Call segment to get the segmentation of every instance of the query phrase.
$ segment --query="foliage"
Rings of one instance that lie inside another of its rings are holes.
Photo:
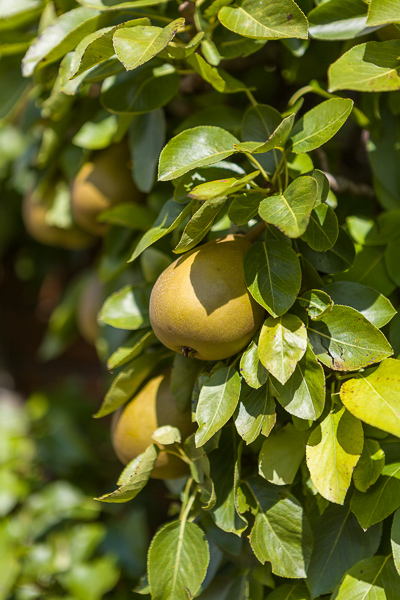
[[[147,196],[145,204],[124,203],[102,213],[100,220],[109,225],[104,242],[83,253],[92,264],[103,287],[103,301],[96,345],[100,357],[113,371],[113,380],[95,417],[109,415],[132,398],[143,383],[165,365],[173,364],[172,388],[182,409],[190,403],[199,429],[178,447],[180,456],[190,465],[190,476],[173,485],[182,502],[179,516],[159,527],[148,550],[147,574],[135,591],[158,600],[198,597],[205,600],[241,599],[396,599],[400,585],[399,531],[400,489],[400,315],[400,245],[399,92],[400,11],[391,0],[201,0],[179,4],[154,0],[21,0],[0,5],[0,113],[6,134],[0,135],[2,186],[22,194],[32,187],[40,194],[55,181],[70,184],[91,152],[121,141],[130,146],[132,179]],[[253,242],[242,261],[248,293],[267,311],[261,329],[243,352],[218,363],[190,361],[165,349],[150,331],[149,298],[154,282],[174,258],[203,242],[239,232]],[[55,357],[68,345],[76,331],[76,310],[86,281],[83,274],[71,283],[52,317],[43,347],[44,358]],[[145,492],[159,450],[155,443],[124,469],[115,492],[104,494],[99,500],[121,503]],[[68,230],[72,221],[67,184],[62,186],[48,209],[47,222]],[[101,588],[95,572],[84,598],[97,598],[113,585],[117,575]],[[71,574],[49,574],[73,597],[80,597]],[[107,556],[79,565],[104,573]],[[17,572],[12,553],[5,554],[11,587]],[[155,434],[157,439],[180,439],[171,431]]]

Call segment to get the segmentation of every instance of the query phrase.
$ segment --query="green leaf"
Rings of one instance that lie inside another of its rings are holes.
[[[321,495],[332,503],[343,504],[351,481],[352,473],[360,457],[363,447],[363,430],[361,422],[350,414],[346,409],[335,406],[320,424],[312,432],[307,443],[306,456],[308,466],[313,484]]]
[[[237,437],[234,427],[227,427],[222,430],[218,451],[211,453],[209,457],[210,463],[210,474],[215,487],[216,501],[215,506],[210,510],[216,525],[219,529],[235,535],[233,536],[234,540],[241,537],[242,532],[246,529],[248,524],[246,519],[239,514],[237,503],[237,491],[240,475],[239,470],[240,464],[240,456],[236,449]],[[229,551],[232,544],[232,551],[236,545],[234,541],[229,547]]]
[[[367,17],[368,5],[362,0],[347,0],[345,4],[340,0],[329,0],[313,9],[307,16],[310,24],[309,33],[314,38],[324,40],[339,40],[352,39],[364,33],[367,25]]]
[[[400,237],[399,229],[400,225],[400,210],[391,210],[380,213],[375,220],[364,217],[351,215],[345,220],[349,226],[349,231],[356,242],[362,245],[383,245],[394,242]],[[387,159],[386,152],[383,152],[384,157]]]
[[[182,439],[180,431],[177,427],[174,427],[169,425],[165,425],[156,429],[151,436],[154,441],[159,444],[165,445],[169,445],[177,443],[181,443]]]
[[[112,83],[106,87],[101,96],[101,104],[111,113],[132,115],[138,113],[146,113],[157,109],[168,103],[177,93],[180,81],[180,76],[172,65],[162,65],[154,58],[154,62],[150,62],[137,68],[134,72],[125,72],[117,75]]]
[[[157,5],[161,3],[161,0],[95,0],[77,0],[79,4],[90,7],[95,8],[102,11],[114,11],[118,9],[140,8],[141,7]]]
[[[154,537],[149,548],[148,559],[148,572],[151,595],[154,600],[187,600],[196,594],[206,574],[209,561],[209,547],[203,531],[194,523],[183,520],[178,520],[163,526]]]
[[[270,2],[267,4],[261,4],[256,0],[243,0],[238,7],[225,6],[218,12],[218,18],[224,27],[244,37],[259,39],[269,39],[294,38],[307,39],[308,22],[304,15],[295,3],[291,0],[283,0]]]
[[[317,290],[310,290],[304,293],[302,296],[298,298],[300,305],[306,308],[307,312],[309,316],[312,320],[318,320],[331,311],[333,307],[333,302],[331,298],[325,291]]]
[[[188,64],[207,82],[211,84],[214,89],[220,93],[234,93],[246,91],[248,89],[246,85],[222,69],[219,69],[210,65],[197,53],[193,53],[187,60]]]
[[[305,584],[298,582],[299,583],[284,584],[279,586],[275,590],[268,594],[266,600],[311,600],[310,593]]]
[[[309,224],[302,238],[312,249],[318,252],[323,252],[333,247],[337,240],[339,233],[339,225],[335,212],[326,204],[320,204],[312,210]]]
[[[239,401],[241,383],[239,373],[232,367],[223,367],[212,374],[208,381],[203,386],[201,389],[196,411],[196,420],[199,424],[199,428],[196,433],[196,446],[199,447],[204,445],[230,418],[233,414]]]
[[[389,357],[393,352],[384,335],[361,314],[353,308],[339,305],[335,305],[332,310],[318,321],[314,321],[308,328],[309,338],[318,359],[325,365],[335,370],[342,370],[346,371],[357,370]]]
[[[226,195],[227,196],[232,194],[242,189],[250,182],[259,175],[260,171],[256,171],[239,178],[235,177],[210,181],[200,184],[191,189],[188,195],[189,198],[193,198],[201,201],[205,201]]]
[[[195,200],[187,204],[180,204],[171,199],[162,208],[158,217],[153,226],[143,236],[136,247],[134,252],[129,260],[132,261],[136,259],[145,249],[172,231],[182,223],[191,214],[193,205],[195,204]]]
[[[292,496],[282,489],[257,478],[247,481],[245,491],[250,497],[252,509],[255,514],[255,521],[249,539],[253,550],[258,560],[263,564],[267,561],[271,562],[273,573],[281,577],[298,578],[305,578],[309,563],[313,543],[311,530],[301,504]]]
[[[389,276],[385,262],[386,246],[365,246],[358,249],[353,266],[345,272],[340,274],[337,279],[356,282],[373,288],[377,291],[387,296],[391,294],[397,285],[394,282]]]
[[[157,339],[152,330],[145,331],[139,330],[139,331],[132,333],[125,341],[110,357],[107,362],[107,368],[111,370],[118,367],[122,366],[142,353],[145,348],[154,343]]]
[[[226,197],[220,197],[208,200],[202,204],[200,208],[195,213],[183,231],[180,241],[174,249],[174,253],[183,253],[195,247],[207,234],[218,214],[220,212],[226,201]]]
[[[332,592],[347,571],[359,561],[374,555],[378,548],[381,536],[381,528],[378,524],[364,533],[348,505],[340,506],[330,504],[323,513],[310,521],[314,537],[314,547],[308,572],[307,582],[310,588],[313,598]]]
[[[146,451],[138,456],[129,463],[122,472],[118,482],[119,487],[115,491],[102,496],[96,499],[104,502],[119,503],[126,502],[136,497],[147,483],[150,477],[159,453],[159,450],[155,444],[151,444]]]
[[[242,167],[234,163],[227,161],[221,161],[211,166],[201,167],[186,174],[178,180],[175,187],[174,194],[174,200],[179,203],[186,202],[190,199],[189,195],[193,189],[202,183],[212,182],[223,178],[228,179],[239,176],[245,176],[246,174]]]
[[[397,571],[400,575],[400,511],[398,508],[394,515],[391,532],[391,543],[394,562]]]
[[[284,407],[286,411],[299,418],[309,420],[315,420],[319,418],[322,413],[325,402],[325,377],[323,368],[318,362],[309,346],[307,348],[306,353],[296,365],[294,372],[284,385],[275,380],[273,381],[273,385],[278,395],[278,401]]]
[[[348,234],[340,227],[337,240],[333,247],[324,252],[318,252],[312,249],[306,244],[300,240],[297,242],[300,250],[303,255],[312,265],[315,269],[324,273],[339,273],[349,269],[353,264],[356,256],[354,244]]]
[[[129,143],[131,154],[133,161],[133,177],[136,184],[139,189],[144,192],[148,192],[152,189],[156,173],[160,153],[165,142],[166,130],[166,120],[162,109],[159,109],[134,117],[129,129]]]
[[[97,65],[114,56],[115,52],[113,45],[113,35],[119,29],[120,25],[103,28],[92,33],[83,38],[76,48],[71,59],[70,78],[73,79],[89,69]],[[141,25],[150,25],[149,18],[142,18],[129,21],[123,24],[125,28],[134,27]]]
[[[161,153],[159,165],[159,180],[165,181],[177,178],[191,170],[199,167],[213,164],[222,160],[235,153],[233,145],[239,141],[230,133],[218,127],[204,126],[200,126],[182,132],[169,141]]]
[[[127,71],[135,69],[150,60],[165,48],[174,37],[179,29],[185,24],[185,18],[179,18],[170,23],[164,28],[143,25],[124,27],[118,28],[113,37],[113,43],[116,55]]]
[[[303,322],[296,316],[288,313],[278,318],[269,317],[264,323],[261,330],[259,341],[259,357],[262,363],[265,367],[280,383],[285,384],[293,373],[297,364],[306,352],[307,346],[307,333]]]
[[[305,454],[305,448],[308,432],[302,432],[295,429],[290,422],[286,426],[278,430],[275,434],[271,434],[263,443],[259,456],[259,474],[272,484],[279,485],[288,485],[292,484]]]
[[[383,467],[381,475],[373,486],[365,493],[356,490],[353,495],[351,502],[351,510],[356,516],[362,528],[366,529],[388,517],[391,514],[400,507],[400,463],[393,463]]]
[[[97,220],[102,222],[129,228],[133,230],[137,230],[144,231],[148,230],[152,223],[154,218],[154,213],[145,206],[131,202],[127,202],[115,205],[100,214]]]
[[[382,430],[400,437],[400,361],[389,358],[381,362],[378,366],[363,372],[355,374],[354,378],[344,382],[340,390],[340,396],[343,403],[353,415],[367,423]]]
[[[201,369],[202,365],[201,361],[189,360],[182,355],[177,353],[175,356],[171,374],[171,391],[175,399],[180,410],[183,411],[187,410],[190,406],[193,388],[198,375]]]
[[[101,321],[117,328],[134,330],[144,328],[150,326],[149,315],[149,302],[152,286],[142,284],[135,286],[126,286],[108,297],[101,310],[99,317]]]
[[[366,492],[370,486],[376,482],[381,473],[385,463],[385,454],[376,440],[365,438],[363,451],[359,461],[356,466],[353,475],[353,480],[356,488],[362,492]]]
[[[275,424],[276,418],[274,401],[271,397],[268,390],[268,386],[264,386],[258,389],[252,389],[249,393],[241,395],[235,415],[235,425],[238,432],[242,439],[248,444],[252,443],[261,434],[267,437]]]
[[[377,291],[369,287],[351,281],[341,282],[339,281],[326,285],[323,289],[332,299],[334,303],[349,306],[357,310],[374,325],[379,328],[383,327],[392,319],[396,312],[390,301]]]
[[[393,2],[392,0],[371,0],[369,7],[367,24],[370,26],[377,26],[389,23],[400,23],[400,7],[397,2]]]
[[[362,560],[359,562],[347,572],[339,587],[332,596],[332,600],[396,600],[396,596],[400,585],[400,578],[395,569],[391,556],[376,556]]]
[[[244,152],[254,154],[265,153],[277,147],[283,147],[292,128],[295,117],[296,115],[292,114],[285,118],[284,118],[264,143],[254,142],[250,141],[235,145],[235,149],[239,152]]]
[[[140,386],[151,373],[159,361],[167,356],[163,351],[141,355],[136,358],[122,371],[115,377],[107,393],[98,412],[93,417],[100,418],[113,412],[132,398]]]
[[[321,146],[331,139],[343,125],[352,111],[353,105],[353,101],[349,99],[336,98],[332,98],[318,105],[309,111],[294,125],[290,138],[292,151],[297,154],[308,152]]]
[[[257,105],[249,108],[244,117],[242,131],[242,138],[243,142],[258,142],[263,145],[272,135],[279,126],[282,121],[282,117],[276,109],[267,105]],[[281,150],[273,149],[256,157],[267,173],[271,174],[275,172],[281,159],[282,154]]]
[[[279,241],[268,241],[254,243],[246,253],[243,261],[246,284],[250,292],[256,301],[267,309],[272,316],[279,316],[285,313],[293,304],[300,289],[301,281],[301,269],[299,260],[294,250],[286,244]]]
[[[278,227],[284,234],[292,238],[298,238],[306,231],[310,218],[311,212],[316,201],[318,188],[316,181],[312,177],[306,176],[302,176],[295,179],[286,189],[282,194],[275,196],[270,196],[261,202],[259,208],[259,213],[263,220]]]
[[[116,564],[116,558],[108,555],[93,559],[89,562],[80,562],[70,569],[57,575],[57,579],[64,589],[71,594],[72,597],[88,600],[101,600],[108,591],[112,590],[117,583],[120,577],[120,571]]]
[[[240,372],[249,386],[255,389],[259,388],[265,384],[268,378],[268,372],[259,360],[258,353],[258,345],[255,341],[251,341],[250,345],[242,355],[240,362]]]
[[[160,53],[160,57],[175,60],[183,60],[187,58],[193,54],[197,49],[205,35],[203,31],[200,31],[185,45],[175,40],[174,42],[170,42],[166,48]],[[187,127],[183,127],[184,130]]]
[[[42,68],[48,64],[56,61],[63,57],[66,53],[75,48],[82,38],[96,30],[98,26],[100,14],[99,12],[88,8],[80,7],[65,13],[60,16],[36,38],[29,48],[22,62],[22,72],[25,77],[31,76],[38,68]]]
[[[385,255],[385,261],[388,272],[392,280],[400,287],[400,239],[388,244],[387,249]]]
[[[373,92],[398,90],[400,83],[399,71],[400,67],[400,39],[381,42],[370,41],[353,47],[331,65],[328,72],[329,92],[346,89],[352,90]]]

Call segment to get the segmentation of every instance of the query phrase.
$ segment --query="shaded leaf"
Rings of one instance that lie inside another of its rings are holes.
[[[372,288],[351,281],[341,282],[339,281],[326,285],[323,289],[332,299],[337,304],[349,306],[357,310],[362,314],[374,325],[379,328],[383,327],[386,324],[392,319],[396,312],[391,303],[387,298]]]
[[[326,40],[351,39],[366,32],[368,5],[362,0],[347,0],[345,4],[340,0],[330,0],[313,9],[308,15],[310,26],[309,32],[312,37],[319,39]]]
[[[357,370],[389,357],[393,352],[384,335],[360,313],[352,308],[339,305],[335,305],[332,310],[317,321],[312,322],[308,328],[309,338],[314,352],[319,360],[328,367],[337,370]]]
[[[339,273],[348,269],[353,265],[356,255],[354,244],[348,234],[340,226],[337,240],[333,247],[323,252],[318,252],[312,249],[306,244],[302,240],[298,240],[298,245],[301,252],[304,256],[312,265],[315,269],[323,273]]]
[[[192,53],[187,60],[188,64],[206,81],[211,84],[215,90],[221,93],[235,93],[247,90],[248,89],[246,85],[222,69],[211,66],[198,53]]]
[[[290,422],[287,425],[268,437],[263,443],[259,456],[259,474],[272,484],[279,485],[288,485],[292,484],[305,454],[305,449],[308,432],[302,432],[295,429]]]
[[[140,354],[145,348],[154,343],[157,339],[152,330],[145,331],[139,330],[139,331],[132,333],[125,341],[110,357],[107,362],[107,367],[109,370],[122,366]]]
[[[144,192],[148,192],[152,189],[156,173],[160,153],[165,142],[166,130],[166,120],[162,109],[158,109],[135,117],[132,122],[129,129],[129,143],[131,154],[133,161],[133,177],[136,184],[139,189]]]
[[[148,559],[148,572],[151,595],[154,600],[186,600],[194,597],[204,579],[209,561],[209,547],[203,531],[194,523],[183,520],[178,520],[163,526],[154,537],[149,548]]]
[[[273,385],[278,395],[278,401],[285,409],[289,413],[301,419],[314,420],[318,419],[322,413],[325,402],[325,377],[323,368],[318,362],[311,349],[308,347],[305,354],[297,364],[293,373],[283,386],[279,381],[274,380]]]
[[[246,497],[249,493],[249,501],[255,515],[255,521],[249,539],[253,550],[258,560],[263,564],[267,561],[271,562],[273,573],[281,577],[300,578],[305,577],[310,559],[313,542],[311,530],[301,505],[294,497],[277,487],[276,487],[259,478],[246,481]]]
[[[400,463],[393,463],[383,467],[381,475],[375,484],[369,488],[367,492],[363,493],[357,490],[354,493],[351,502],[351,510],[356,516],[362,528],[366,529],[388,517],[391,514],[400,506]]]
[[[183,253],[193,248],[205,237],[226,201],[226,197],[221,197],[217,198],[213,198],[204,202],[192,217],[186,226],[182,234],[180,241],[174,249],[174,253]]]
[[[262,143],[250,141],[235,145],[235,149],[240,152],[244,152],[254,154],[264,153],[278,147],[283,147],[292,128],[295,116],[294,113],[283,119],[266,141]]]
[[[276,419],[275,408],[275,404],[269,393],[268,386],[264,386],[260,388],[252,390],[247,394],[241,395],[235,415],[235,425],[238,432],[242,439],[248,444],[252,443],[261,434],[267,437],[275,424]]]
[[[376,482],[381,473],[385,463],[385,454],[376,440],[366,438],[364,442],[363,452],[355,468],[353,475],[353,480],[356,488],[362,492],[366,492],[370,486]]]
[[[377,525],[364,532],[351,512],[349,505],[341,506],[330,504],[323,513],[310,521],[314,537],[314,547],[309,568],[307,581],[314,598],[318,596],[332,592],[348,569],[352,567],[360,560],[373,556],[379,546],[381,535],[381,527]]]
[[[300,305],[306,308],[307,312],[309,316],[312,320],[318,320],[331,311],[333,307],[333,302],[330,296],[326,292],[319,290],[311,290],[306,292],[298,299]]]
[[[285,313],[293,304],[300,289],[301,281],[301,270],[299,260],[294,250],[286,244],[279,241],[268,241],[254,243],[246,252],[243,261],[246,284],[250,292],[256,301],[263,306],[274,316],[279,316]]]
[[[326,204],[320,204],[312,210],[309,224],[302,238],[312,249],[318,252],[323,252],[333,247],[337,240],[339,233],[339,227],[337,218],[333,210]]]

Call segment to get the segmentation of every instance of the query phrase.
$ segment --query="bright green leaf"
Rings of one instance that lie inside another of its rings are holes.
[[[369,7],[367,24],[370,26],[377,26],[389,23],[400,23],[400,6],[396,1],[390,0],[371,0]]]
[[[99,317],[100,320],[114,327],[118,328],[134,330],[144,328],[150,326],[149,315],[149,301],[151,290],[151,286],[145,285],[138,285],[136,286],[126,286],[113,294],[107,299],[102,308]]]
[[[347,572],[339,587],[332,596],[332,600],[396,600],[400,584],[400,578],[396,571],[393,563],[393,559],[389,556],[375,556],[363,560],[359,562]]]
[[[276,419],[274,399],[269,394],[268,386],[264,386],[260,388],[251,390],[248,394],[241,395],[235,416],[235,425],[238,432],[247,445],[251,443],[261,434],[267,437],[275,424]]]
[[[192,129],[186,130],[176,136],[169,141],[161,153],[159,167],[159,179],[163,181],[175,179],[195,168],[216,163],[235,153],[233,145],[239,141],[228,132],[218,127],[200,126]]]
[[[240,372],[249,386],[255,389],[259,388],[266,383],[268,376],[268,372],[259,360],[258,353],[258,344],[254,341],[252,341],[246,350],[242,355],[240,362]]]
[[[378,366],[363,372],[355,374],[354,378],[344,382],[340,390],[340,396],[343,403],[353,415],[372,426],[400,437],[400,361],[390,358],[381,362]]]
[[[280,383],[285,384],[293,373],[297,364],[305,353],[307,346],[307,334],[306,329],[303,323],[297,316],[288,313],[278,318],[269,317],[265,322],[261,330],[259,341],[259,357],[262,363],[265,367]]]
[[[353,480],[356,488],[362,492],[366,492],[370,486],[376,482],[381,473],[385,463],[385,455],[379,444],[376,440],[366,438],[364,442],[363,452],[355,468],[353,475]]]
[[[351,481],[352,473],[360,457],[363,446],[363,430],[361,422],[350,414],[345,408],[335,407],[313,431],[307,443],[306,456],[308,466],[313,484],[321,495],[332,503],[343,504]]]
[[[312,249],[319,252],[323,252],[333,247],[337,240],[339,233],[339,227],[336,215],[332,209],[326,204],[320,204],[312,210],[309,224],[302,238]]]

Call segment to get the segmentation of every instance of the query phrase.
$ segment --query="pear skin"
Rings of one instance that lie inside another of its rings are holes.
[[[153,288],[150,300],[150,321],[155,334],[164,345],[173,350],[201,360],[222,360],[235,354],[245,347],[262,324],[265,311],[252,297],[246,288],[242,258],[251,244],[245,237],[238,235],[230,235],[222,239],[209,242],[188,252],[173,263],[160,275]]]
[[[98,216],[104,211],[118,204],[128,202],[141,202],[144,196],[136,187],[132,179],[129,167],[130,156],[126,144],[120,143],[94,154],[93,158],[82,166],[77,176],[72,184],[71,195],[72,212],[75,222],[86,231],[98,236],[104,236],[109,225],[97,221]]]
[[[155,443],[151,436],[156,429],[165,425],[169,425],[179,428],[183,440],[195,431],[195,425],[191,420],[191,413],[190,409],[183,412],[179,411],[176,401],[170,390],[170,370],[151,379],[133,399],[121,411],[116,413],[112,425],[112,440],[114,449],[119,459],[126,464],[134,458],[145,451],[148,446]],[[188,465],[176,456],[161,452],[156,462],[151,477],[158,479],[172,479],[184,476],[189,473]],[[164,445],[157,444],[162,449]]]

